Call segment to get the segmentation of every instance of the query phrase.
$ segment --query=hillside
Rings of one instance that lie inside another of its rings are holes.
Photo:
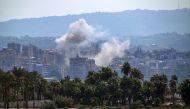
[[[130,10],[121,12],[107,13],[93,13],[77,15],[59,16],[48,17],[38,18],[25,19],[17,20],[12,20],[4,22],[0,22],[0,35],[8,35],[21,36],[25,35],[36,36],[59,36],[64,34],[68,29],[68,25],[74,21],[79,19],[82,18],[86,19],[89,23],[96,27],[100,28],[100,27],[114,35],[150,35],[159,33],[176,32],[181,34],[186,33],[190,33],[190,9],[182,9],[178,10],[161,10],[157,11],[149,10]]]

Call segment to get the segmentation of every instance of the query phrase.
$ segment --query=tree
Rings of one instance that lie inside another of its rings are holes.
[[[82,102],[85,104],[91,104],[91,98],[94,97],[95,91],[95,87],[92,85],[90,85],[86,84],[82,86],[82,98],[83,98]]]
[[[132,78],[143,79],[143,75],[140,70],[139,70],[136,68],[132,68],[131,71],[130,77]]]
[[[60,82],[56,81],[53,81],[50,83],[51,87],[51,92],[53,93],[54,97],[60,94],[61,86]]]
[[[92,71],[90,71],[87,76],[86,81],[85,79],[85,83],[90,84],[95,84],[100,81],[100,74],[96,72]]]
[[[181,83],[179,87],[181,96],[183,100],[184,101],[186,106],[190,106],[190,80],[188,79],[185,80]]]
[[[23,87],[22,92],[23,90],[23,99],[25,102],[25,108],[28,108],[29,92],[31,91],[30,88],[30,84],[31,86],[30,82],[29,78],[30,78],[28,73],[30,72],[26,72],[22,78],[21,79]]]
[[[117,102],[121,96],[121,93],[119,92],[120,90],[120,79],[119,78],[115,76],[115,77],[110,78],[108,81],[108,90],[110,95],[110,99],[112,103],[110,104],[115,104],[113,105],[117,104]]]
[[[141,87],[141,83],[139,79],[135,78],[132,78],[132,84],[133,82],[132,87],[132,91],[131,98],[133,103],[133,99],[135,101],[139,99],[138,97],[139,97]]]
[[[21,68],[16,68],[15,66],[12,71],[13,75],[14,74],[16,81],[15,89],[16,91],[16,99],[17,105],[17,109],[19,109],[19,101],[18,103],[19,100],[20,90],[22,86],[21,82],[21,78],[25,75],[23,74],[27,72],[23,69]]]
[[[54,100],[56,105],[57,105],[58,108],[69,107],[73,106],[73,102],[74,103],[72,98],[62,97],[61,95],[57,95],[59,96],[56,96]]]
[[[100,77],[101,81],[108,81],[108,79],[114,76],[117,76],[116,72],[111,69],[112,68],[106,67],[102,67],[102,68],[99,72]]]
[[[4,104],[4,108],[7,109],[9,108],[9,103],[12,99],[12,95],[13,96],[11,92],[13,90],[14,82],[14,76],[11,72],[7,72],[5,73],[1,73],[0,84],[1,82],[2,92],[3,100]]]
[[[38,72],[34,71],[32,72],[30,72],[28,73],[29,87],[31,90],[29,92],[32,97],[33,101],[33,108],[35,108],[35,92],[37,92],[36,89],[37,91],[37,86],[41,84],[40,83],[39,81],[41,80],[40,74],[39,76]]]
[[[103,105],[105,100],[109,99],[108,86],[107,82],[103,81],[102,81],[98,83],[96,87],[96,91],[95,89],[96,93],[96,96],[99,97],[101,104],[102,105]]]
[[[129,63],[127,62],[126,61],[123,65],[121,70],[124,74],[125,75],[127,76],[130,72],[131,71],[131,67]]]
[[[142,90],[143,101],[145,105],[148,105],[152,103],[152,99],[150,98],[152,98],[153,88],[152,89],[153,85],[152,82],[148,81],[144,81],[143,85]]]
[[[152,84],[153,92],[153,96],[151,97],[156,98],[157,98],[157,97],[161,99],[162,102],[164,102],[164,98],[167,87],[167,79],[166,75],[160,75],[156,74],[155,76],[154,74],[152,78],[151,76],[150,82],[152,82],[153,86]]]
[[[2,80],[4,75],[4,71],[0,69],[0,101],[4,101],[2,100],[3,98],[3,82],[2,84],[3,81]]]
[[[47,80],[44,79],[40,76],[39,80],[38,78],[37,87],[37,99],[40,100],[41,100],[42,95],[44,98],[47,93],[48,93],[48,89],[47,91],[49,84],[47,81]]]
[[[176,104],[175,99],[175,94],[177,91],[177,76],[176,75],[172,75],[169,85],[170,86],[170,90],[172,95],[172,100],[174,106]]]
[[[120,86],[123,91],[123,96],[122,103],[125,104],[126,104],[126,99],[128,98],[130,104],[132,90],[133,84],[133,83],[132,79],[126,76],[125,76],[121,79],[121,82]]]

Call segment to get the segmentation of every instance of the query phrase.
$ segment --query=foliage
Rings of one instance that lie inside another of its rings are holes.
[[[149,81],[151,81],[153,85],[152,86],[153,93],[152,94],[153,98],[157,98],[157,97],[161,99],[161,102],[164,102],[165,93],[167,88],[167,79],[166,75],[159,75],[158,74],[154,75],[152,78],[151,76],[151,80]]]
[[[142,109],[144,107],[141,101],[138,100],[138,101],[133,102],[129,107],[129,109]]]
[[[157,98],[154,98],[153,101],[153,106],[160,106],[161,102],[161,100],[158,96]]]
[[[190,80],[188,79],[185,80],[181,83],[179,89],[180,87],[180,93],[182,98],[186,105],[186,106],[190,106]]]
[[[127,76],[130,72],[131,71],[131,67],[129,63],[127,61],[125,64],[124,62],[122,69],[121,69],[123,73]]]
[[[58,108],[65,107],[72,107],[74,102],[72,98],[68,97],[70,98],[64,97],[61,96],[61,95],[57,95],[59,96],[55,97],[54,102],[55,100],[55,104],[56,104]]]
[[[172,95],[172,100],[174,106],[176,104],[175,95],[177,91],[177,76],[176,75],[172,75],[171,79],[169,83],[170,90]]]
[[[56,106],[54,102],[46,102],[42,105],[41,109],[56,109]]]
[[[166,75],[160,75],[156,74],[151,77],[150,81],[143,81],[143,75],[141,71],[136,68],[131,67],[129,63],[125,63],[121,69],[125,76],[119,77],[115,71],[108,67],[103,67],[98,71],[90,71],[87,76],[85,80],[80,80],[79,78],[71,79],[67,77],[59,81],[53,81],[47,82],[37,71],[29,72],[24,69],[20,68],[15,68],[12,70],[6,72],[0,69],[0,101],[2,101],[4,105],[4,109],[9,107],[9,102],[14,101],[17,103],[17,108],[21,106],[20,101],[23,100],[26,108],[29,100],[41,100],[42,98],[54,101],[55,104],[50,103],[44,104],[44,107],[53,108],[57,105],[57,107],[73,107],[73,105],[78,104],[94,107],[94,106],[98,106],[108,108],[104,106],[111,106],[109,107],[117,106],[121,105],[122,106],[129,104],[131,109],[136,109],[144,107],[160,106],[160,104],[165,102],[165,97],[167,89],[171,89],[170,90],[172,97],[173,104],[175,104],[175,100],[174,95],[178,93],[177,75],[172,76],[170,81],[168,82]],[[182,82],[179,86],[179,90],[182,98],[188,107],[190,104],[190,81],[189,79]]]

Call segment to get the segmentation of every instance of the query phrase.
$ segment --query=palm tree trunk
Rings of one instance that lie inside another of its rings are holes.
[[[27,98],[28,94],[27,96],[27,91],[28,90],[24,89],[24,96],[25,108],[28,108],[28,98],[27,100],[28,96]]]
[[[33,108],[35,108],[35,86],[33,89]]]
[[[9,100],[7,103],[7,109],[9,108]]]
[[[175,94],[172,94],[172,97],[173,105],[175,105]]]
[[[19,109],[19,105],[18,98],[18,89],[16,93],[17,93],[16,103],[17,101],[17,109]]]
[[[131,96],[129,96],[128,98],[129,106],[131,103]]]
[[[4,109],[6,109],[6,105],[5,98],[5,92],[4,94],[5,91],[3,89],[3,101]]]

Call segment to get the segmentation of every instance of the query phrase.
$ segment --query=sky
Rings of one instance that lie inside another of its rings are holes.
[[[115,12],[127,10],[143,9],[156,10],[171,10],[181,8],[190,8],[190,0],[0,0],[0,22],[9,20],[13,19],[34,18],[52,16],[56,16],[69,15],[86,13],[99,12]],[[178,1],[179,3],[179,8],[178,5]]]

